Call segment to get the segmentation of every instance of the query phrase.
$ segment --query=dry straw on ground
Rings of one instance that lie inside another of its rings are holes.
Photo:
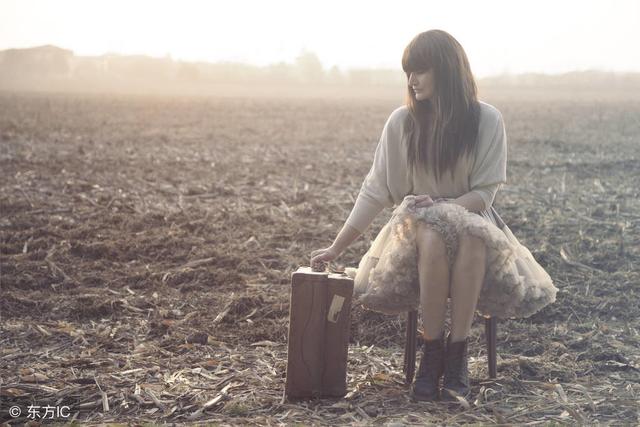
[[[283,403],[290,272],[307,263],[310,251],[328,244],[348,214],[370,162],[383,122],[396,105],[386,101],[303,101],[15,95],[0,95],[1,245],[0,418],[9,424],[24,423],[27,405],[68,405],[73,419],[83,422],[211,422],[226,425],[359,425],[442,424],[636,424],[640,422],[640,354],[638,294],[640,253],[638,189],[640,184],[637,153],[640,131],[640,103],[628,100],[543,102],[511,98],[487,99],[503,111],[509,137],[509,182],[495,203],[508,225],[553,277],[559,289],[557,303],[527,319],[503,320],[498,325],[498,379],[487,380],[486,353],[481,322],[474,324],[470,337],[471,400],[452,405],[410,402],[401,372],[403,320],[354,308],[348,370],[348,395],[343,399]],[[339,262],[354,266],[385,219],[385,212]],[[12,420],[7,407],[19,405],[24,415]]]

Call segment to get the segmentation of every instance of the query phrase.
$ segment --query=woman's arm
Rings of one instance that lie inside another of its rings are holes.
[[[356,239],[361,235],[360,231],[350,225],[345,223],[330,247],[314,251],[311,254],[311,260],[310,265],[314,268],[318,268],[320,269],[324,268],[323,263],[326,263],[335,259]]]
[[[477,212],[481,211],[485,209],[485,202],[481,196],[475,191],[471,191],[453,200],[450,200],[450,202],[458,204],[464,207],[469,211],[473,212]]]
[[[334,260],[355,240],[359,237],[385,207],[392,207],[394,202],[388,183],[389,178],[388,169],[394,165],[389,165],[389,147],[390,143],[396,150],[398,145],[398,139],[401,134],[400,127],[407,112],[401,108],[397,108],[389,117],[384,126],[374,154],[374,159],[371,167],[362,185],[350,214],[330,247],[311,252],[311,265]]]
[[[477,154],[469,178],[469,186],[471,191],[457,198],[456,202],[465,207],[470,211],[476,212],[490,208],[497,192],[502,185],[506,183],[507,145],[506,131],[502,116],[499,111],[494,110],[495,118],[495,123],[491,132],[483,130],[477,149]]]
[[[344,225],[336,237],[331,247],[333,247],[338,253],[342,253],[347,247],[361,235],[361,232],[352,226],[345,223]]]

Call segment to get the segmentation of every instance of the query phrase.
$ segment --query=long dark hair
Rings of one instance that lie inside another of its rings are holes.
[[[409,134],[407,152],[409,167],[416,171],[419,166],[433,172],[437,181],[447,169],[453,174],[457,160],[466,152],[470,152],[475,147],[478,132],[480,108],[477,97],[477,87],[466,54],[458,41],[444,30],[430,30],[417,35],[406,47],[402,59],[402,66],[408,80],[411,72],[424,72],[433,69],[434,79],[434,91],[430,99],[418,101],[412,88],[407,84],[407,106],[413,119],[407,121],[406,126]],[[414,132],[419,129],[419,138],[414,138]]]

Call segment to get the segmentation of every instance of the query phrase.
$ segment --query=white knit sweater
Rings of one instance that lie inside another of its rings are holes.
[[[478,193],[485,203],[485,209],[490,207],[500,186],[506,182],[507,143],[505,128],[501,113],[490,104],[480,101],[480,115],[477,146],[475,152],[460,159],[455,167],[453,179],[448,170],[437,184],[433,173],[421,171],[411,176],[406,158],[406,141],[408,137],[404,131],[404,121],[410,114],[407,106],[402,106],[393,111],[386,122],[376,149],[372,166],[362,185],[354,206],[346,222],[361,232],[365,230],[383,208],[399,205],[407,194],[423,195],[428,194],[433,198],[457,198],[471,191]]]

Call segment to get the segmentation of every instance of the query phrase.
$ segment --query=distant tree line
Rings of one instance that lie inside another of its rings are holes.
[[[108,54],[100,56],[75,56],[72,51],[49,45],[27,49],[11,49],[0,52],[0,88],[30,83],[41,85],[47,82],[75,82],[80,85],[87,84],[109,85],[132,84],[141,84],[148,86],[175,84],[181,85],[234,84],[252,83],[314,85],[395,85],[402,84],[404,77],[401,71],[368,69],[352,69],[344,71],[336,67],[325,70],[317,56],[313,52],[303,51],[292,64],[283,62],[261,67],[241,63],[225,62],[216,63],[176,61],[169,58],[157,58],[145,56],[129,56]]]
[[[225,62],[216,63],[176,61],[169,57],[161,58],[109,54],[98,56],[76,56],[72,51],[49,45],[25,49],[12,49],[0,51],[0,90],[61,90],[150,91],[197,92],[226,85],[245,86],[251,85],[344,87],[375,87],[400,88],[405,85],[406,78],[401,70],[375,69],[355,69],[343,70],[337,67],[325,69],[314,52],[303,51],[293,63],[282,62],[265,66],[255,66],[241,63]],[[640,89],[640,73],[622,74],[587,71],[558,75],[528,74],[513,76],[507,75],[481,79],[478,83],[484,87],[556,87],[628,88],[634,90]]]

